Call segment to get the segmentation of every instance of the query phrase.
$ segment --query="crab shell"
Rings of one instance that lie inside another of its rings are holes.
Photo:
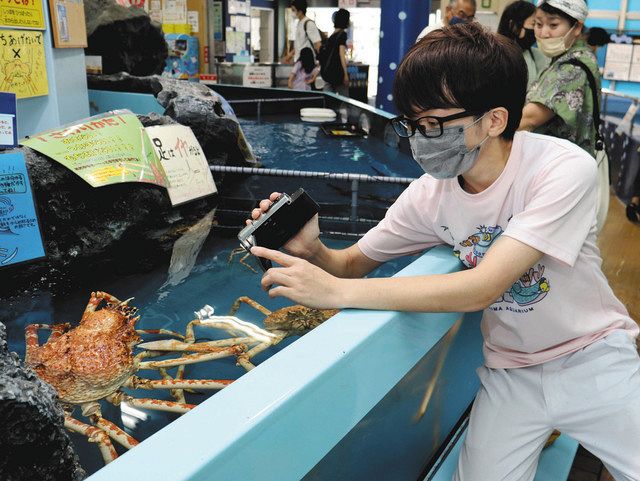
[[[79,404],[100,399],[116,391],[136,370],[132,353],[134,346],[141,341],[134,328],[135,320],[135,309],[125,306],[107,304],[106,308],[86,313],[77,327],[47,342],[43,345],[34,347],[26,360],[27,365],[34,369],[40,378],[52,385],[57,390],[61,401],[73,404]]]
[[[337,309],[323,310],[296,305],[278,309],[267,316],[264,320],[264,328],[270,331],[285,331],[291,334],[303,334],[311,330],[339,312]]]

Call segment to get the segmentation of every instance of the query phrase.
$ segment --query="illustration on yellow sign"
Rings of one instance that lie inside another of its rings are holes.
[[[89,118],[57,129],[44,132],[22,140],[21,144],[29,147],[50,157],[78,175],[93,187],[98,187],[117,183],[132,182],[152,183],[164,187],[170,185],[161,163],[156,157],[150,140],[138,118],[129,110],[117,110]]]
[[[44,47],[43,32],[10,30],[0,30],[0,91],[16,93],[17,99],[46,95],[48,91],[48,86]]]
[[[45,30],[42,0],[0,0],[0,26],[5,27],[28,28]]]

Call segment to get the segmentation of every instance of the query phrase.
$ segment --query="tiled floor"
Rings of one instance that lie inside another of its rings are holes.
[[[640,248],[640,225],[635,225],[629,222],[626,218],[623,205],[612,195],[607,221],[599,237],[598,243],[600,248],[603,260],[603,270],[616,294],[627,307],[632,318],[640,323],[640,297],[639,293],[640,277],[640,256],[637,252]],[[568,481],[613,481],[612,477],[606,471],[599,460],[585,449],[580,447],[576,456]]]

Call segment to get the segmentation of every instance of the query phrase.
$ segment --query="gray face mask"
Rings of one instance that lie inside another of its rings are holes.
[[[466,146],[464,131],[479,122],[485,115],[466,126],[457,125],[443,128],[443,133],[440,137],[428,138],[417,132],[409,139],[413,157],[425,172],[438,179],[445,179],[454,178],[468,171],[475,163],[478,157],[480,148],[489,137],[488,135],[478,144],[469,151]]]

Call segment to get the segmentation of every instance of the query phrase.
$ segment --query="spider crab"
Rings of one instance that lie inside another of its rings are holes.
[[[255,367],[251,361],[253,357],[290,336],[304,334],[340,311],[335,309],[326,310],[309,308],[299,305],[285,307],[272,312],[251,298],[244,296],[235,300],[228,316],[213,316],[213,308],[207,305],[196,313],[197,318],[190,322],[187,326],[184,340],[163,340],[147,342],[139,345],[140,348],[148,349],[154,352],[192,352],[196,354],[183,355],[182,359],[188,357],[190,362],[197,362],[209,360],[211,355],[220,355],[221,350],[236,347],[237,355],[228,350],[228,355],[236,355],[237,363],[248,371]],[[235,316],[242,302],[251,306],[266,316],[264,320],[264,329],[242,320]],[[194,326],[222,329],[233,337],[225,339],[202,342],[195,342]],[[154,362],[155,367],[165,367],[164,362],[176,362],[171,359]]]
[[[65,410],[65,428],[84,435],[91,441],[97,443],[105,462],[110,462],[118,456],[111,439],[128,449],[138,444],[136,440],[113,423],[102,417],[99,402],[102,398],[115,405],[125,402],[132,406],[155,410],[184,413],[196,406],[185,403],[183,389],[220,389],[232,382],[227,380],[182,380],[184,365],[182,359],[176,359],[159,367],[144,359],[164,354],[147,350],[133,356],[133,350],[141,340],[139,334],[145,333],[166,335],[183,338],[180,334],[165,330],[135,330],[137,308],[128,306],[128,301],[120,301],[109,293],[95,292],[91,296],[78,326],[73,328],[67,323],[50,325],[33,324],[26,327],[26,364],[34,370],[40,378],[52,385],[56,389]],[[121,390],[126,387],[137,389],[170,389],[176,401],[141,398],[134,398]],[[139,369],[159,369],[163,379],[157,380],[141,378],[134,375]],[[220,357],[241,354],[242,346],[230,346],[217,350]],[[72,417],[75,406],[81,406],[82,414],[91,420],[92,426]],[[50,329],[51,335],[43,345],[39,345],[38,334],[39,329]],[[165,368],[178,366],[178,373],[175,379],[165,372]],[[215,358],[215,353],[210,352],[209,359]],[[97,309],[104,300],[105,307]]]

